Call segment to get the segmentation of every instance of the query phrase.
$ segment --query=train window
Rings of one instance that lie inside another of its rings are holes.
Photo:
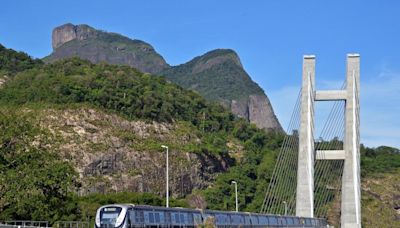
[[[154,214],[153,213],[149,213],[149,221],[150,223],[154,223]]]
[[[312,219],[311,221],[312,225],[317,225],[316,222],[316,220]]]
[[[235,223],[234,224],[238,225],[244,223],[244,219],[243,216],[239,215],[234,215],[235,220],[234,221]]]
[[[231,218],[232,216],[233,224],[239,224],[240,220],[240,218],[236,215],[232,215]]]
[[[217,214],[215,215],[216,221],[216,223],[221,225],[226,224],[226,219],[227,221],[226,215],[222,214]]]
[[[250,222],[250,218],[247,214],[245,217],[244,215],[244,222],[246,225],[250,225],[251,223]]]
[[[305,219],[305,224],[308,225],[312,225],[311,220],[312,219]]]
[[[262,225],[267,225],[268,224],[268,220],[266,216],[259,216],[259,224]]]
[[[254,215],[252,215],[251,217],[250,215],[252,225],[258,225],[258,217]]]
[[[301,224],[299,219],[297,218],[293,218],[294,224]]]
[[[286,217],[286,221],[287,225],[294,225],[294,221],[293,218],[289,218],[291,217],[287,218]]]
[[[175,215],[175,223],[180,223],[179,216],[179,215],[177,212]]]
[[[135,211],[135,219],[136,223],[144,223],[144,212],[142,211]]]
[[[269,221],[268,222],[269,225],[278,225],[278,221],[277,217],[271,216],[269,217],[268,218]]]
[[[194,218],[193,217],[194,215],[190,213],[188,215],[188,222],[189,224],[193,224],[194,222]]]
[[[231,216],[227,214],[226,216],[225,214],[224,223],[226,224],[230,224],[231,222]]]
[[[197,224],[198,225],[204,223],[202,222],[202,218],[201,214],[195,214],[193,215],[195,224]]]
[[[224,215],[225,218],[224,223],[226,224],[230,224],[230,216],[227,214]]]
[[[165,212],[165,223],[170,224],[171,222],[171,213],[169,212]]]
[[[184,214],[180,214],[180,223],[186,224],[185,223]]]
[[[160,217],[159,213],[155,213],[155,221],[156,223],[160,223]]]

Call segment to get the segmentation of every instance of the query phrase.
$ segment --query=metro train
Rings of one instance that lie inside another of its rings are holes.
[[[232,227],[241,227],[245,228],[260,227],[327,227],[327,221],[324,219],[274,215],[262,214],[243,212],[238,212],[207,210],[179,208],[168,208],[164,207],[124,204],[115,204],[113,205],[107,205],[100,207],[97,211],[95,219],[95,228],[122,228],[145,227],[163,227],[176,228],[185,227],[189,228],[202,227],[219,227],[223,228]]]

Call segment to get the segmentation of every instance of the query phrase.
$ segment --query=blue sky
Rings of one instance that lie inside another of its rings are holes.
[[[315,54],[317,58],[316,75],[317,87],[327,89],[341,85],[345,76],[345,58],[347,53],[357,52],[361,54],[361,120],[362,142],[369,146],[386,145],[400,147],[400,15],[400,1],[393,1],[268,1],[207,0],[135,1],[80,1],[76,0],[62,1],[34,1],[2,0],[0,4],[0,43],[10,48],[23,51],[35,57],[43,57],[51,53],[51,32],[54,27],[69,22],[76,24],[88,24],[96,28],[123,34],[131,38],[140,39],[150,43],[172,65],[183,63],[214,48],[232,48],[238,53],[247,72],[267,93],[283,126],[286,127],[300,86],[302,55],[307,54]],[[323,115],[329,107],[325,105],[315,110]]]

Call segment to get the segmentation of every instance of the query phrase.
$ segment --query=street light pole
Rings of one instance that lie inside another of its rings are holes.
[[[162,145],[161,146],[161,147],[166,149],[166,206],[168,209],[169,205],[169,157],[168,152],[169,154],[169,150],[168,146]]]
[[[236,208],[236,212],[238,212],[238,195],[237,186],[237,182],[235,181],[230,182],[233,183],[235,186],[235,200]]]
[[[288,210],[287,206],[287,202],[285,201],[283,201],[283,203],[285,207],[285,217],[287,214],[287,208]]]

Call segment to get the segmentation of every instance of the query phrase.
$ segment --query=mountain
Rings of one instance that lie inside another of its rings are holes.
[[[141,71],[165,76],[171,81],[185,88],[193,90],[210,100],[219,102],[230,109],[235,114],[246,119],[260,128],[271,130],[282,131],[282,127],[274,113],[270,101],[263,91],[250,77],[244,69],[237,54],[233,50],[221,49],[211,51],[201,56],[195,58],[187,63],[177,66],[171,66],[167,64],[161,55],[157,53],[151,45],[139,40],[133,40],[118,34],[97,30],[87,25],[79,25],[65,24],[54,29],[52,35],[53,52],[43,60],[50,63],[60,59],[76,56],[97,63],[104,61],[111,64],[128,65],[133,67]]]
[[[139,40],[133,40],[118,34],[97,30],[87,25],[81,25],[65,24],[54,29],[52,33],[52,41],[53,53],[44,59],[47,62],[53,62],[60,59],[78,56],[83,59],[86,59],[94,63],[107,62],[113,64],[129,65],[143,72],[156,73],[169,67],[161,55],[158,54],[150,44]]]
[[[165,76],[170,80],[185,88],[197,91],[207,99],[217,101],[230,108],[232,112],[240,117],[244,118],[255,124],[260,128],[283,131],[273,111],[272,105],[262,89],[253,81],[243,68],[238,55],[233,50],[227,49],[217,49],[195,58],[184,64],[173,67],[159,73]]]

